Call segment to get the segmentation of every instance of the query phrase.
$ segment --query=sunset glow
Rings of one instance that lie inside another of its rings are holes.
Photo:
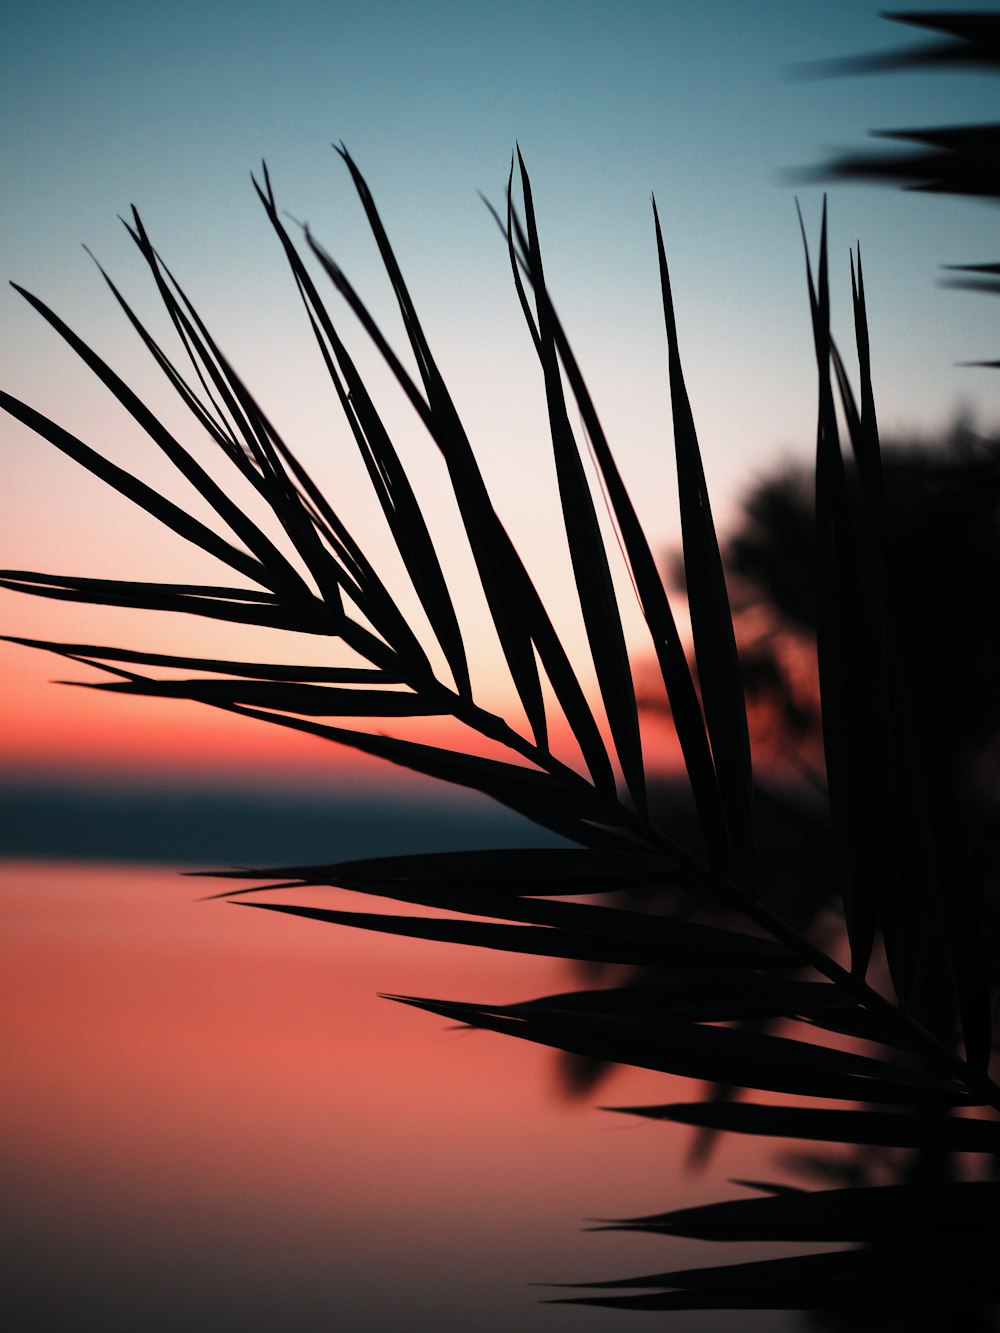
[[[716,514],[723,529],[741,490],[775,450],[803,457],[812,445],[815,403],[792,193],[775,185],[780,169],[810,162],[823,144],[860,138],[875,124],[926,120],[931,95],[972,115],[992,85],[972,76],[959,85],[925,79],[796,81],[783,76],[794,63],[885,44],[891,35],[861,0],[828,12],[784,2],[749,11],[725,0],[694,10],[634,5],[619,24],[590,5],[566,48],[555,8],[542,28],[516,7],[503,20],[436,4],[417,27],[392,3],[393,22],[320,22],[312,0],[298,0],[279,25],[225,25],[221,6],[206,30],[207,52],[236,39],[241,103],[219,91],[215,60],[170,57],[176,35],[152,16],[127,37],[110,6],[89,7],[86,27],[56,0],[15,21],[8,50],[18,53],[3,89],[11,123],[32,126],[5,146],[7,178],[19,181],[3,225],[7,271],[63,314],[186,439],[193,428],[77,244],[86,239],[144,313],[143,282],[113,216],[134,198],[166,256],[223,345],[405,600],[405,587],[272,236],[267,237],[245,172],[267,156],[284,206],[313,225],[398,342],[397,321],[360,214],[326,140],[344,137],[368,174],[500,511],[589,679],[561,538],[540,384],[499,239],[474,190],[498,202],[513,137],[519,134],[535,178],[551,285],[655,550],[677,542],[677,523],[662,331],[647,201],[655,189],[671,254],[686,368]],[[952,202],[843,188],[832,203],[833,255],[860,234],[865,247],[877,395],[883,426],[946,420],[957,403],[976,404],[983,378],[951,364],[990,350],[987,304],[932,288],[936,263],[977,257],[990,232],[985,214]],[[240,728],[188,708],[114,704],[43,688],[51,665],[5,647],[0,764],[98,764],[253,764],[350,769],[358,762],[272,730]],[[3,420],[5,566],[105,576],[191,578],[199,564],[179,542],[16,424]],[[182,498],[156,451],[16,292],[7,291],[2,322],[5,385],[144,478]],[[386,393],[380,401],[431,515],[474,649],[485,706],[507,711],[511,687],[481,624],[480,596],[442,484],[440,462],[348,319],[344,321],[358,357]],[[6,632],[101,643],[129,642],[95,607],[34,606],[6,593],[0,600]],[[40,89],[52,77],[80,90],[76,122],[85,152],[58,133]],[[196,651],[206,629],[171,622],[155,632],[167,651]],[[181,93],[162,74],[172,64],[187,71]],[[552,69],[562,69],[557,100],[545,92]],[[515,40],[523,23],[536,33],[531,47]],[[521,70],[511,106],[506,69]],[[227,630],[213,650],[239,652]],[[165,62],[142,73],[155,50]],[[316,32],[307,50],[295,33]]]
[[[822,63],[907,41],[864,0],[674,0],[402,3],[14,0],[3,26],[0,341],[0,984],[5,1082],[0,1104],[0,1321],[14,1333],[617,1333],[623,1307],[681,1309],[684,1333],[791,1333],[797,1309],[833,1315],[886,1305],[908,1240],[935,1255],[908,1298],[983,1302],[1000,1292],[990,1249],[1000,1193],[976,1174],[990,1147],[996,992],[996,800],[1000,579],[977,579],[997,536],[997,308],[940,273],[996,259],[996,212],[934,186],[870,190],[829,164],[889,129],[995,120],[996,47],[873,77]],[[947,1290],[932,1246],[969,1236],[970,1293]],[[927,493],[972,478],[978,501],[927,523]],[[951,595],[984,632],[965,639],[938,611]],[[944,439],[957,463],[943,480],[920,451]],[[894,475],[879,444],[916,442]]]
[[[372,1332],[399,1322],[430,1333],[459,1298],[479,1329],[566,1333],[580,1322],[524,1296],[525,1281],[573,1279],[583,1264],[658,1263],[662,1246],[629,1238],[579,1236],[582,1217],[647,1211],[700,1198],[699,1178],[678,1173],[685,1135],[568,1104],[558,1092],[551,1054],[485,1034],[465,1033],[376,997],[378,989],[479,998],[526,998],[566,983],[572,973],[549,962],[329,930],[219,903],[191,901],[206,885],[168,872],[9,866],[0,878],[6,1091],[0,1107],[5,1204],[0,1230],[8,1270],[6,1308],[16,1314],[30,1302],[55,1328],[93,1322],[124,1330],[131,1320],[162,1333],[181,1322],[207,1333],[220,1320],[262,1333],[287,1319],[310,1331],[330,1322]],[[616,1101],[674,1096],[679,1083],[622,1070],[606,1088]],[[754,1154],[735,1155],[729,1146],[725,1168],[730,1175],[750,1172]],[[597,1333],[617,1326],[609,1316],[590,1320]],[[747,1322],[747,1328],[779,1328],[775,1321]]]

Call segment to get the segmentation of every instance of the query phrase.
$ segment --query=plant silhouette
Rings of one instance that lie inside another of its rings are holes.
[[[939,701],[923,722],[934,733],[937,761],[954,770],[954,781],[981,788],[986,777],[992,778],[1000,718],[995,683],[1000,665],[1000,455],[1000,440],[978,437],[960,421],[944,439],[935,442],[896,440],[883,449],[883,472],[898,559],[903,571],[898,614],[917,695]],[[819,715],[810,672],[802,671],[802,681],[792,679],[796,656],[815,640],[816,545],[811,479],[805,466],[786,465],[761,479],[744,498],[741,516],[724,545],[727,573],[738,589],[741,660],[754,662],[756,675],[746,688],[770,700],[774,715],[789,744],[809,743]],[[926,633],[926,609],[933,606],[934,634]],[[848,469],[848,484],[858,485],[855,471]]]
[[[94,372],[217,516],[210,527],[26,404],[0,393],[3,408],[166,526],[227,566],[227,583],[207,587],[4,570],[0,586],[46,597],[191,614],[320,636],[332,649],[329,667],[219,660],[78,643],[18,640],[109,672],[106,692],[192,700],[344,744],[417,772],[478,790],[568,840],[563,848],[441,853],[228,873],[239,884],[221,897],[323,885],[453,914],[449,917],[367,913],[274,900],[247,905],[345,927],[643,970],[645,980],[506,1004],[400,995],[391,997],[453,1022],[508,1034],[592,1060],[623,1063],[766,1094],[763,1103],[720,1100],[628,1108],[633,1114],[733,1133],[987,1160],[1000,1150],[1000,1089],[990,1080],[992,980],[983,949],[985,905],[963,845],[950,774],[935,771],[904,636],[897,621],[899,571],[881,470],[859,256],[852,289],[861,378],[856,396],[831,333],[825,215],[815,273],[807,258],[807,285],[819,381],[816,486],[819,684],[831,816],[828,849],[850,950],[846,965],[778,904],[757,851],[759,822],[735,629],[680,357],[665,249],[654,213],[697,689],[668,596],[546,284],[529,178],[518,156],[523,215],[515,208],[512,165],[503,230],[515,286],[543,377],[564,530],[607,730],[487,492],[469,439],[429,346],[365,179],[341,148],[394,293],[420,382],[413,379],[343,271],[307,230],[306,250],[369,336],[442,456],[526,729],[478,704],[463,627],[431,532],[379,411],[307,264],[281,219],[266,168],[255,186],[295,281],[322,358],[449,679],[435,672],[429,652],[349,526],[270,422],[157,254],[137,212],[128,225],[195,373],[182,372],[108,278],[120,307],[196,419],[274,519],[266,532],[90,347],[33,294],[23,295]],[[730,1242],[812,1241],[839,1248],[591,1283],[558,1300],[640,1310],[747,1308],[858,1311],[901,1302],[918,1312],[993,1301],[1000,1293],[994,1257],[1000,1186],[989,1180],[927,1177],[902,1183],[803,1190],[763,1185],[752,1197],[608,1224],[613,1227]],[[636,695],[608,550],[569,411],[580,415],[650,638],[681,745],[705,852],[682,843],[651,814]],[[508,752],[506,760],[364,730],[354,719],[390,720],[414,715],[453,717]],[[684,900],[685,911],[640,910],[627,894],[663,888]],[[555,751],[553,714],[567,722],[583,760],[579,769]],[[857,475],[851,483],[836,419],[838,398]]]
[[[902,150],[889,149],[874,153],[847,152],[834,157],[807,176],[824,180],[894,184],[916,192],[965,196],[1000,202],[1000,123],[994,123],[940,126],[875,132],[875,137],[904,144]],[[822,62],[811,67],[813,72],[829,75],[858,75],[911,70],[915,71],[1000,73],[1000,11],[918,11],[885,14],[885,18],[933,33],[936,37],[917,46],[875,55]],[[952,287],[995,295],[1000,294],[1000,262],[949,264],[945,268],[959,275],[947,281]],[[1000,360],[973,363],[998,368]]]
[[[995,633],[996,579],[1000,565],[996,439],[980,438],[958,421],[949,435],[936,441],[895,440],[883,449],[883,476],[899,571],[898,622],[915,696],[930,703],[920,720],[926,747],[941,771],[947,772],[981,902],[992,994],[999,984],[996,892],[1000,848],[997,844],[996,749],[998,725],[995,684],[1000,655]],[[769,898],[799,928],[814,936],[822,933],[837,892],[828,864],[829,835],[815,660],[817,551],[812,478],[805,464],[785,464],[758,480],[747,495],[724,547],[755,751],[763,759],[759,767],[759,845]],[[962,1161],[936,1151],[879,1149],[862,1143],[849,1150],[786,1153],[785,1164],[803,1176],[853,1186],[958,1178]],[[923,1314],[882,1308],[861,1326],[857,1310],[843,1320],[846,1327],[939,1328],[941,1310]],[[953,1327],[995,1328],[985,1311],[953,1310]],[[712,1092],[716,1101],[726,1101],[737,1093],[723,1084]],[[694,1147],[703,1159],[712,1142],[705,1133]],[[668,808],[681,802],[674,787],[662,794]],[[855,491],[860,481],[848,462],[847,483]],[[684,821],[683,805],[673,812],[675,828]],[[933,633],[928,633],[928,608],[933,608]],[[840,1326],[829,1314],[822,1325]]]

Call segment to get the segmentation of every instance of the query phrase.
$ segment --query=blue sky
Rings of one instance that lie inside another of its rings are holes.
[[[368,3],[173,3],[160,10],[126,0],[9,0],[0,65],[3,271],[47,300],[166,413],[165,391],[80,246],[85,241],[147,314],[156,307],[117,215],[137,203],[156,243],[208,319],[219,339],[301,451],[344,444],[280,255],[250,186],[250,172],[266,157],[282,207],[314,228],[394,332],[392,307],[358,203],[330,142],[343,139],[368,177],[438,354],[516,539],[528,542],[551,526],[541,387],[499,236],[476,192],[500,200],[514,140],[520,141],[532,174],[550,285],[654,542],[665,546],[677,535],[663,337],[649,199],[656,192],[671,262],[683,358],[717,514],[723,527],[742,490],[781,455],[811,451],[816,397],[800,239],[786,168],[814,164],[830,149],[862,147],[868,130],[994,118],[995,80],[924,74],[817,80],[789,77],[795,63],[901,45],[920,35],[881,19],[868,2],[677,0],[672,3]],[[985,428],[998,422],[996,372],[956,368],[955,362],[1000,351],[995,303],[938,286],[939,263],[996,259],[995,210],[976,202],[837,186],[830,199],[835,323],[849,342],[848,247],[861,238],[869,297],[876,390],[883,426],[933,431],[965,406]],[[7,566],[119,573],[123,552],[160,550],[145,518],[130,515],[13,423],[1,422]],[[0,291],[0,344],[4,385],[156,481],[161,475],[71,355],[13,291]],[[433,479],[435,462],[401,413],[416,470]],[[797,187],[811,235],[817,237],[822,189]],[[39,615],[5,598],[5,624],[38,631]],[[350,461],[329,475],[353,497]]]
[[[879,19],[869,3],[691,1],[668,3],[377,3],[172,3],[158,12],[146,3],[14,3],[7,10],[0,99],[4,122],[2,248],[4,272],[127,343],[128,339],[78,243],[86,241],[115,272],[128,272],[128,246],[114,218],[134,201],[187,285],[249,340],[268,327],[252,323],[284,278],[247,177],[266,156],[285,206],[311,225],[368,289],[377,281],[362,220],[328,143],[343,139],[367,174],[429,314],[461,350],[493,327],[506,341],[510,300],[504,257],[476,191],[499,198],[513,141],[519,138],[533,173],[553,284],[579,341],[610,359],[627,352],[643,377],[661,364],[648,197],[657,194],[672,259],[686,359],[693,379],[732,403],[732,417],[716,402],[695,403],[712,427],[744,420],[740,398],[761,411],[750,430],[753,449],[793,442],[805,428],[796,409],[811,398],[802,336],[805,312],[791,188],[777,179],[780,168],[812,163],[826,146],[858,147],[868,129],[988,115],[995,85],[988,80],[918,74],[806,82],[785,77],[791,63],[910,41],[909,31]],[[990,349],[991,304],[934,290],[936,262],[988,257],[994,213],[972,202],[903,197],[876,189],[836,189],[831,202],[835,257],[860,235],[868,260],[877,358],[889,413],[941,414],[961,398],[988,401],[994,386],[983,372],[954,373],[951,358]],[[8,382],[41,376],[51,344],[11,294],[2,307]],[[793,360],[755,387],[767,349]],[[818,190],[801,189],[807,217],[816,222]],[[737,441],[718,442],[728,462]]]

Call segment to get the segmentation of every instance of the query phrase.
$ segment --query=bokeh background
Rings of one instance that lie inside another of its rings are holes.
[[[823,187],[801,173],[835,150],[861,147],[870,130],[994,119],[995,83],[976,74],[819,78],[814,63],[907,42],[866,3],[593,0],[237,3],[7,0],[0,66],[3,273],[53,306],[178,431],[192,429],[80,245],[88,246],[158,331],[156,295],[118,218],[136,204],[159,250],[287,439],[325,482],[390,580],[402,583],[281,256],[249,180],[265,158],[281,205],[338,259],[398,345],[391,295],[346,172],[330,145],[343,140],[367,177],[494,496],[571,646],[582,645],[556,515],[541,380],[513,290],[504,244],[480,196],[501,204],[515,140],[532,173],[548,279],[652,543],[664,552],[678,540],[663,332],[649,196],[656,195],[671,265],[681,347],[717,520],[724,533],[749,485],[780,457],[807,458],[815,429],[814,367],[795,194],[816,242]],[[22,1329],[159,1326],[243,1329],[337,1325],[348,1333],[394,1325],[495,1328],[535,1307],[521,1281],[563,1276],[581,1212],[656,1211],[696,1188],[676,1175],[684,1149],[646,1131],[629,1158],[594,1111],[588,1122],[555,1101],[543,1056],[514,1050],[481,1067],[416,1015],[381,1014],[374,990],[473,984],[480,964],[454,965],[438,949],[328,940],[308,926],[191,902],[190,887],[158,867],[311,859],[528,839],[532,834],[471,798],[454,798],[318,741],[175,702],[127,701],[48,681],[88,673],[0,643],[0,827],[15,1095],[5,1098],[10,1245]],[[976,202],[838,185],[829,200],[835,329],[850,346],[849,246],[862,241],[879,416],[885,433],[940,434],[959,412],[986,431],[997,425],[995,373],[957,364],[997,354],[993,304],[940,285],[939,265],[995,258],[995,211]],[[0,420],[0,563],[7,568],[113,577],[215,580],[217,571],[13,421]],[[0,290],[1,385],[186,504],[189,500],[133,424],[15,290]],[[3,633],[226,656],[286,650],[241,631],[0,594]],[[511,705],[435,456],[344,311],[343,328],[374,381],[454,573],[484,703]],[[487,973],[513,996],[551,981],[519,964]],[[625,1271],[631,1264],[618,1244],[586,1249],[586,1268]],[[662,728],[650,741],[655,761],[670,769],[675,753]],[[575,1316],[545,1312],[545,1328],[576,1327]],[[413,1141],[414,1114],[434,1130]]]

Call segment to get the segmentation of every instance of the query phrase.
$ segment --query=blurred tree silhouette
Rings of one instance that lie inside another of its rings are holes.
[[[883,468],[896,553],[899,629],[913,673],[913,689],[924,730],[936,756],[961,783],[997,779],[1000,703],[995,686],[1000,673],[1000,438],[978,436],[958,421],[948,436],[940,441],[894,440],[883,448]],[[809,660],[815,638],[817,556],[811,469],[789,464],[762,478],[745,497],[742,516],[726,545],[726,567],[734,577],[746,688],[777,732],[781,751],[820,741],[814,662]],[[857,487],[856,470],[848,467],[849,485]]]
[[[888,525],[895,557],[893,580],[901,650],[906,658],[928,765],[936,774],[936,796],[950,795],[954,819],[970,852],[977,895],[988,906],[984,918],[994,994],[1000,979],[1000,901],[1000,699],[995,685],[1000,676],[1000,436],[978,434],[960,418],[942,439],[896,438],[881,447]],[[837,894],[829,857],[832,835],[825,791],[820,691],[816,660],[818,561],[814,472],[806,463],[787,463],[762,476],[745,495],[740,516],[723,547],[757,769],[759,868],[763,893],[804,932],[819,935]],[[870,1144],[832,1153],[821,1148],[785,1154],[784,1164],[798,1175],[843,1189],[942,1183],[959,1178],[955,1155],[921,1148],[906,1152]],[[996,1330],[994,1314],[981,1306],[919,1312],[879,1307],[867,1312],[807,1312],[806,1323],[823,1329]],[[694,836],[694,818],[674,784],[654,792],[680,836]],[[605,1070],[594,1063],[566,1067],[570,1084],[591,1087]],[[709,1100],[723,1106],[739,1094],[731,1085],[717,1084]],[[683,561],[678,551],[668,558],[674,586],[684,588]],[[695,1142],[693,1157],[704,1157],[715,1136],[710,1127]],[[847,460],[847,488],[856,496],[861,484],[856,465]],[[944,982],[926,1004],[948,1008]],[[662,697],[651,691],[642,698],[646,708],[662,708]],[[991,1175],[1000,1177],[1000,1161],[992,1158]],[[758,1021],[752,1030],[764,1033],[772,1024]]]
[[[894,603],[893,634],[908,671],[911,711],[939,822],[937,836],[955,857],[942,863],[956,883],[964,881],[983,908],[984,943],[994,996],[998,978],[1000,772],[998,765],[1000,646],[1000,523],[1000,439],[978,437],[960,421],[945,440],[900,439],[881,449],[876,433],[870,442],[881,463],[887,549],[893,552],[886,578]],[[760,871],[769,897],[808,934],[816,931],[834,897],[826,808],[810,799],[809,787],[825,788],[824,731],[816,653],[822,578],[821,530],[817,528],[817,478],[802,466],[787,466],[758,481],[744,502],[743,515],[724,550],[756,758],[769,758],[772,774],[792,772],[811,781],[785,784],[770,794],[758,784]],[[824,181],[870,181],[922,191],[1000,200],[1000,123],[876,132],[875,136],[905,145],[873,153],[842,153],[808,175]],[[811,73],[850,75],[906,70],[1000,71],[1000,13],[889,13],[886,18],[933,32],[936,39],[901,51],[825,62]],[[807,1149],[785,1157],[788,1166],[838,1188],[945,1186],[962,1175],[956,1155],[919,1145],[911,1152],[862,1143],[838,1154]],[[806,1322],[825,1329],[992,1330],[996,1317],[968,1291],[972,1304],[943,1309],[896,1308],[873,1298],[870,1307],[805,1312]],[[1000,263],[949,264],[949,286],[1000,295]],[[856,449],[843,470],[849,509],[862,516],[865,456]],[[948,1010],[947,980],[939,975],[922,999],[923,1021]],[[862,1246],[872,1263],[886,1262],[891,1250],[871,1241]],[[732,1099],[734,1087],[720,1083],[711,1098],[717,1106]],[[865,376],[868,338],[859,332],[858,348]],[[702,1150],[711,1134],[712,1118],[702,1118]],[[683,585],[683,568],[675,559],[675,582]],[[986,1169],[998,1176],[996,1155]]]

